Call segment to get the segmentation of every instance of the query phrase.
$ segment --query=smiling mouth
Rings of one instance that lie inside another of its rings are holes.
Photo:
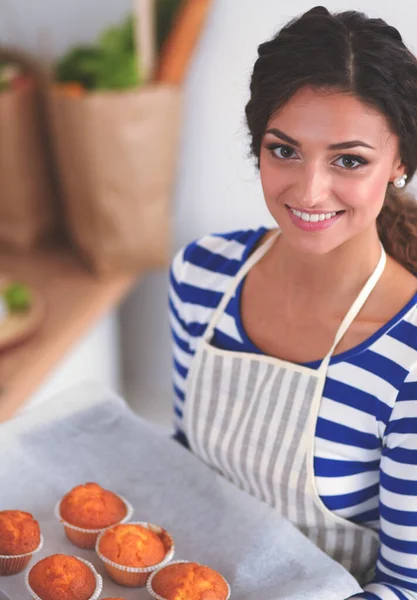
[[[342,213],[346,211],[342,210],[325,212],[317,211],[302,211],[298,210],[286,205],[287,209],[291,211],[293,215],[306,222],[321,222],[329,220]]]

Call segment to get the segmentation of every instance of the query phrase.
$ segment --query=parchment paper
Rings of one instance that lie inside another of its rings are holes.
[[[93,481],[126,497],[134,506],[133,520],[144,520],[163,526],[173,535],[176,546],[175,559],[187,559],[207,564],[223,574],[231,586],[233,600],[342,600],[360,591],[359,585],[346,570],[319,550],[291,524],[270,507],[245,493],[217,474],[179,444],[154,429],[130,410],[125,402],[107,390],[90,383],[72,389],[0,426],[0,509],[18,509],[31,512],[39,521],[45,538],[44,549],[33,558],[31,565],[44,556],[58,552],[83,557],[93,563],[104,578],[103,596],[121,596],[128,600],[139,600],[149,598],[147,591],[120,587],[108,578],[101,563],[93,551],[76,548],[65,538],[62,526],[53,515],[54,506],[64,494],[77,484]],[[27,598],[23,574],[0,578],[0,589],[16,600]]]

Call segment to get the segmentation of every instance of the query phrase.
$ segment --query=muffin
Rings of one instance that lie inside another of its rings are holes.
[[[101,533],[96,544],[96,550],[104,565],[110,577],[119,584],[130,587],[144,586],[150,573],[172,559],[174,552],[174,544],[171,536],[163,528],[144,522],[134,522],[115,525]]]
[[[94,548],[98,534],[107,527],[131,518],[132,508],[123,498],[95,483],[90,482],[83,485],[78,485],[65,495],[57,507],[57,516],[63,523],[67,537],[76,545],[83,548]]]
[[[159,563],[164,559],[166,552],[162,541],[158,535],[142,525],[132,524],[121,524],[108,529],[103,535],[100,541],[99,548],[100,552],[110,560],[125,566],[134,567],[147,567],[155,565]]]
[[[30,513],[17,510],[4,510],[0,512],[0,575],[11,575],[22,571],[30,561],[33,553],[41,549],[42,545],[42,539],[39,524]]]
[[[230,589],[228,584],[224,578],[216,571],[206,566],[193,562],[180,561],[169,564],[156,571],[150,578],[148,582],[148,590],[151,595],[159,600],[227,600],[230,595]]]
[[[26,579],[27,587],[33,598],[44,600],[96,600],[100,595],[102,588],[101,578],[90,563],[79,558],[62,554],[54,554],[41,560],[30,569]]]

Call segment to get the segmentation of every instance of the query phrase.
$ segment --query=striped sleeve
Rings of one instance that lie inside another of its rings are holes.
[[[417,366],[410,372],[400,389],[385,432],[383,449],[380,466],[380,548],[374,580],[364,588],[364,592],[354,597],[369,600],[417,600]]]
[[[184,300],[184,291],[182,281],[182,274],[184,267],[184,248],[177,253],[172,262],[170,270],[169,293],[169,315],[172,345],[173,376],[174,403],[173,407],[174,421],[174,427],[177,432],[181,430],[181,424],[183,412],[183,406],[185,398],[185,388],[186,380],[189,368],[194,351],[192,347],[190,334],[186,316],[186,304]]]

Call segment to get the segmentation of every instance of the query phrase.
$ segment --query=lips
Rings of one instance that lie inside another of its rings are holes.
[[[345,211],[331,211],[327,212],[314,210],[315,211],[302,211],[293,208],[286,205],[287,210],[292,222],[299,228],[305,231],[318,231],[326,229],[330,227],[343,215]]]

